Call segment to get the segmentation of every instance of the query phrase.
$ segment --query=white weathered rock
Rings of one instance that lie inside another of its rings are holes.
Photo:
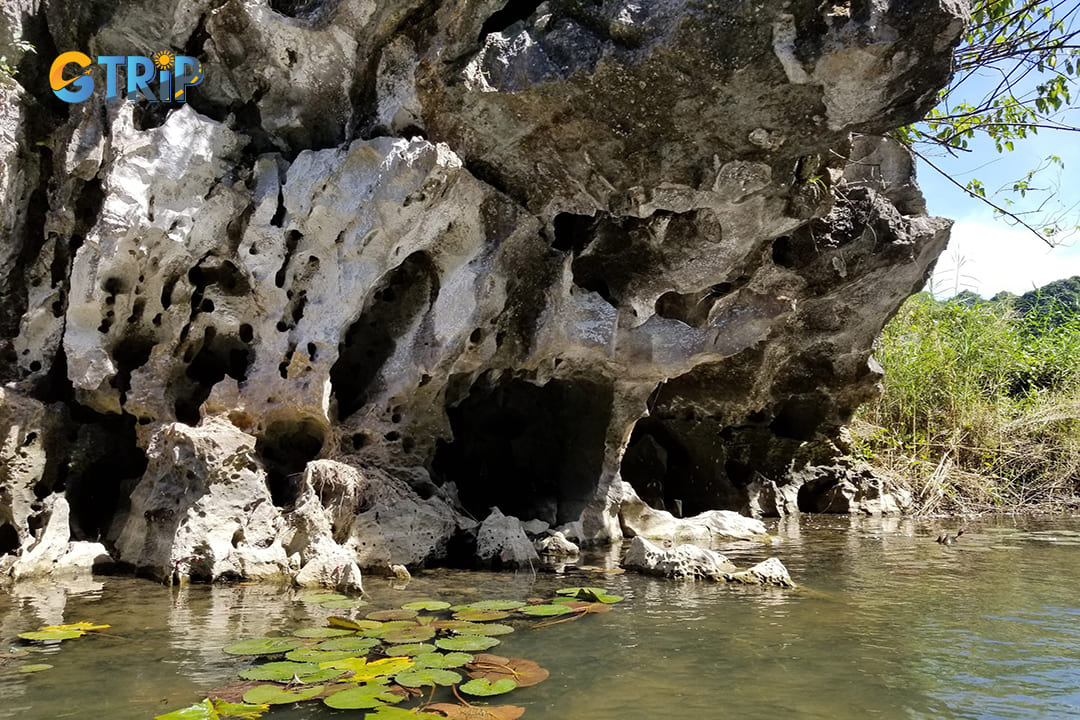
[[[772,557],[748,569],[741,571],[724,573],[723,577],[730,582],[758,585],[772,585],[780,587],[792,588],[796,586],[791,579],[786,568],[779,559]]]
[[[626,537],[640,537],[672,544],[696,544],[709,546],[732,540],[764,539],[767,534],[765,526],[761,521],[746,517],[731,511],[712,510],[689,518],[676,518],[670,513],[652,508],[639,498],[633,488],[627,483],[623,483],[623,496],[619,512],[620,522]]]
[[[518,518],[504,515],[498,508],[492,508],[487,518],[481,523],[477,536],[476,556],[483,562],[507,568],[533,566],[540,560],[537,551],[529,540]]]
[[[720,580],[725,573],[735,569],[734,565],[728,561],[726,557],[714,551],[689,544],[682,544],[672,550],[664,550],[638,535],[631,542],[623,559],[623,566],[627,568],[678,579],[689,579],[702,578],[714,580]]]
[[[2,570],[16,580],[64,575],[90,574],[96,569],[107,569],[113,565],[112,557],[101,543],[80,541],[70,542],[70,508],[66,499],[59,495],[51,495],[45,501],[47,521],[39,536],[31,543],[24,553]]]
[[[533,519],[522,523],[522,527],[529,536],[534,538],[546,535],[551,525],[545,521],[537,519]]]
[[[45,478],[48,459],[45,442],[55,424],[55,415],[42,403],[0,386],[0,527],[8,526],[16,536],[19,547],[24,548],[31,542],[29,519],[40,514],[34,486]]]
[[[579,554],[580,550],[578,546],[567,539],[563,533],[558,531],[552,531],[550,535],[535,540],[534,544],[538,554],[547,557],[557,557],[562,558],[575,556]]]

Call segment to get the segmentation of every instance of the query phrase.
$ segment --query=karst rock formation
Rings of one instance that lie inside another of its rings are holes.
[[[16,74],[0,73],[0,569],[15,574],[105,556],[158,577],[285,577],[301,583],[356,584],[361,569],[421,565],[472,553],[497,561],[532,562],[520,521],[538,520],[582,545],[612,542],[635,532],[621,510],[625,501],[652,524],[714,510],[778,509],[791,473],[809,462],[876,387],[872,343],[886,321],[923,282],[948,238],[949,221],[927,216],[908,153],[885,136],[929,110],[946,81],[968,10],[963,0],[732,1],[636,0],[155,0],[6,0],[0,8],[0,51]],[[200,59],[206,78],[180,103],[61,101],[49,90],[48,67],[61,52],[145,57],[163,49]],[[731,517],[711,513],[697,520],[706,536]]]

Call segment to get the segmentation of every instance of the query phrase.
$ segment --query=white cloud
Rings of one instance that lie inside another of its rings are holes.
[[[1080,275],[1080,246],[1075,242],[1052,249],[1023,227],[1015,227],[987,218],[977,217],[955,221],[949,246],[939,259],[933,278],[933,290],[938,297],[950,297],[958,291],[972,290],[987,299],[1003,289],[1018,295],[1057,279]]]

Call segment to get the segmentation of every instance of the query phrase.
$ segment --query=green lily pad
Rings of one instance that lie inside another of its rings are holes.
[[[255,720],[263,715],[270,707],[266,704],[242,704],[216,700],[212,702],[205,698],[202,702],[185,708],[162,715],[156,716],[154,720],[220,720],[224,718],[234,718],[238,720]]]
[[[412,656],[417,667],[436,668],[452,668],[462,666],[473,661],[473,657],[470,653],[458,652],[441,653],[435,652],[429,652]]]
[[[413,644],[407,644],[397,645],[392,648],[395,655],[410,656],[415,656],[427,653],[432,653],[436,651],[436,646],[428,643],[417,643]]]
[[[436,646],[444,650],[472,652],[485,650],[499,644],[499,640],[491,637],[466,635],[446,638],[441,638],[436,641]]]
[[[320,606],[327,609],[338,610],[350,609],[364,606],[369,604],[368,602],[360,599],[346,599],[344,600],[333,600],[320,603]]]
[[[446,720],[445,716],[429,713],[419,712],[419,709],[408,710],[401,708],[386,706],[381,706],[372,713],[366,715],[364,720]]]
[[[455,633],[463,635],[472,635],[499,636],[508,634],[514,632],[514,628],[507,625],[495,623],[467,623],[469,624],[453,629]]]
[[[444,610],[450,607],[450,603],[442,601],[430,600],[419,600],[403,604],[401,607],[406,610],[423,611],[437,611]]]
[[[461,675],[448,669],[424,667],[416,668],[397,674],[393,679],[400,685],[414,688],[424,686],[450,686],[459,683],[462,679]]]
[[[62,630],[55,629],[53,630],[43,630],[20,633],[18,637],[25,640],[38,641],[58,641],[77,638],[86,634],[81,630],[74,629]]]
[[[248,680],[271,681],[290,681],[293,677],[314,673],[320,670],[318,665],[311,663],[284,661],[260,664],[243,670],[238,674],[242,678]]]
[[[361,685],[356,687],[343,690],[327,696],[323,701],[325,705],[337,709],[370,709],[400,702],[405,698],[401,695],[391,692],[384,686],[376,685]]]
[[[246,692],[243,697],[245,703],[274,705],[289,704],[309,700],[318,696],[324,691],[326,685],[316,685],[293,689],[286,689],[276,685],[260,685]]]
[[[410,627],[392,630],[383,633],[382,638],[386,643],[397,644],[421,643],[434,637],[436,633],[435,628],[428,626],[414,625]]]
[[[396,621],[411,620],[417,617],[418,613],[416,610],[400,609],[390,609],[386,610],[376,611],[367,614],[365,617],[370,620],[377,621]]]
[[[517,612],[529,615],[536,616],[555,616],[574,612],[573,609],[568,607],[564,604],[541,604],[539,605],[533,605],[522,608]]]
[[[226,646],[223,650],[227,655],[270,655],[283,654],[295,649],[303,644],[301,640],[295,638],[275,637],[257,638],[242,641]]]
[[[379,640],[374,638],[357,636],[350,636],[346,637],[340,637],[326,640],[317,644],[314,649],[329,651],[339,651],[366,652],[379,644]]]
[[[413,659],[406,657],[390,657],[369,662],[364,658],[349,658],[322,664],[323,667],[344,669],[353,674],[347,679],[356,682],[363,682],[374,678],[391,676],[409,669],[414,665]]]
[[[298,629],[292,633],[296,637],[308,639],[318,639],[335,638],[353,635],[355,631],[342,628],[328,627],[310,627]]]
[[[610,594],[606,589],[594,587],[574,587],[560,589],[556,591],[557,594],[571,599],[584,600],[590,602],[599,602],[607,604],[613,604],[625,599],[621,596]]]
[[[356,652],[347,650],[337,651],[324,650],[317,648],[304,647],[293,650],[285,654],[285,658],[294,662],[319,664],[341,660],[355,656]]]
[[[472,608],[454,613],[453,619],[472,622],[484,622],[504,619],[510,615],[510,611],[501,610]]]
[[[459,686],[459,691],[476,696],[491,696],[503,694],[511,691],[517,687],[517,683],[513,680],[506,678],[500,679],[493,682],[485,678],[476,678],[465,683]]]
[[[347,596],[336,593],[318,593],[308,594],[300,597],[299,600],[304,603],[319,604],[326,602],[348,600]]]
[[[487,610],[505,610],[503,611],[515,610],[526,605],[526,602],[514,600],[485,600],[477,602],[470,603],[470,607],[474,609]]]
[[[41,663],[37,664],[31,664],[23,665],[18,668],[18,672],[23,673],[34,673],[51,669],[55,666],[48,664]]]
[[[369,620],[354,620],[347,618],[335,616],[327,617],[327,622],[332,626],[355,631],[369,630],[382,627],[382,623]]]

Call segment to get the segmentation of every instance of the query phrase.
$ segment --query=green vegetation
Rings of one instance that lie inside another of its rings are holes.
[[[1019,506],[1054,505],[1074,500],[1080,475],[1080,320],[1074,296],[1080,277],[1019,297],[1003,295],[991,301],[974,301],[970,295],[942,302],[923,292],[909,299],[884,331],[874,354],[885,370],[882,397],[861,409],[853,426],[856,454],[910,485],[923,512],[1004,509]]]

